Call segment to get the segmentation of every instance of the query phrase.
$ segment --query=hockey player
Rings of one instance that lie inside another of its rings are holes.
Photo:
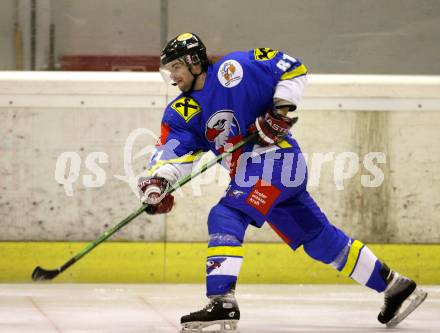
[[[246,228],[250,224],[260,228],[267,221],[277,234],[294,250],[301,246],[310,257],[329,265],[359,283],[384,294],[385,303],[377,318],[382,323],[393,327],[416,308],[428,296],[412,280],[401,275],[376,258],[370,249],[359,240],[351,238],[338,228],[331,224],[307,191],[307,173],[299,146],[289,131],[297,119],[297,110],[307,79],[307,69],[299,60],[279,51],[267,48],[258,48],[250,51],[230,53],[214,64],[209,63],[204,44],[194,33],[183,33],[170,41],[163,50],[161,56],[161,73],[183,92],[166,107],[162,120],[160,141],[149,165],[150,176],[139,181],[143,202],[148,202],[147,214],[167,213],[172,209],[174,196],[164,194],[165,188],[184,175],[188,174],[202,152],[209,151],[218,154],[250,133],[258,133],[258,140],[232,155],[232,159],[225,166],[229,168],[231,181],[223,197],[211,210],[208,219],[209,240],[207,254],[206,293],[210,301],[205,308],[181,317],[182,332],[201,332],[203,328],[220,323],[221,332],[235,331],[240,315],[234,292],[243,257],[242,245]]]

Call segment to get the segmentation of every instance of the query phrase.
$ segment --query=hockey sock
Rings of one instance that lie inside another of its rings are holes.
[[[379,292],[383,292],[386,288],[386,276],[389,275],[389,268],[378,260],[371,250],[368,247],[358,240],[349,239],[347,244],[340,253],[339,256],[330,264],[343,274],[347,276],[361,284],[373,289]]]
[[[233,235],[223,234],[211,234],[208,246],[206,276],[207,296],[224,295],[231,291],[234,289],[241,266],[243,258],[243,250],[241,242]]]

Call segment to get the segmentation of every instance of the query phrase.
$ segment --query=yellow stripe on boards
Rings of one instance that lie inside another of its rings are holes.
[[[208,257],[217,256],[238,256],[243,257],[244,252],[242,247],[240,246],[218,246],[216,247],[212,247],[208,248],[207,255]]]
[[[349,252],[348,256],[347,261],[342,270],[341,273],[346,276],[350,276],[358,260],[360,251],[363,245],[363,243],[357,240],[355,240],[351,246]]]
[[[91,282],[108,283],[118,281],[126,281],[132,283],[159,282],[164,280],[164,245],[160,243],[120,242],[107,242],[100,245],[53,280],[53,282]],[[84,242],[0,242],[0,282],[31,282],[31,276],[33,269],[37,266],[51,270],[59,267],[89,244]]]
[[[285,73],[281,76],[281,80],[287,80],[292,79],[299,76],[303,75],[307,73],[307,69],[305,65],[302,64],[291,71]]]
[[[193,243],[123,242],[111,241],[100,245],[79,261],[49,283],[204,283],[206,276],[206,243]],[[246,243],[243,247],[246,251],[238,281],[240,283],[262,283],[341,284],[357,284],[353,280],[346,277],[332,267],[312,259],[300,248],[294,252],[284,243]],[[87,245],[87,242],[0,242],[0,283],[30,283],[32,270],[38,265],[48,269],[55,269],[63,264]],[[440,244],[367,244],[372,252],[392,269],[415,280],[419,284],[440,284]]]

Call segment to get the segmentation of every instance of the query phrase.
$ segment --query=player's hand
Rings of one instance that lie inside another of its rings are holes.
[[[265,115],[257,118],[254,123],[249,126],[248,131],[251,134],[256,132],[258,135],[256,142],[257,143],[262,146],[266,146],[270,145],[275,144],[283,140],[286,135],[288,134],[290,129],[293,125],[296,122],[297,118],[290,118],[279,113],[275,113],[276,111],[272,110],[268,110]]]
[[[174,197],[170,194],[165,194],[165,192],[169,186],[168,182],[165,178],[159,177],[141,177],[138,181],[138,185],[140,197],[143,204],[147,203],[148,205],[145,210],[146,213],[151,215],[158,214],[162,214],[170,212],[173,206],[174,202]]]

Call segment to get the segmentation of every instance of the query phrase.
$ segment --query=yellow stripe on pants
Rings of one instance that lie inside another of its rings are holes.
[[[344,266],[341,272],[343,275],[350,276],[352,273],[359,257],[360,251],[364,244],[361,242],[357,240],[355,240],[352,245],[351,245],[346,264]]]

